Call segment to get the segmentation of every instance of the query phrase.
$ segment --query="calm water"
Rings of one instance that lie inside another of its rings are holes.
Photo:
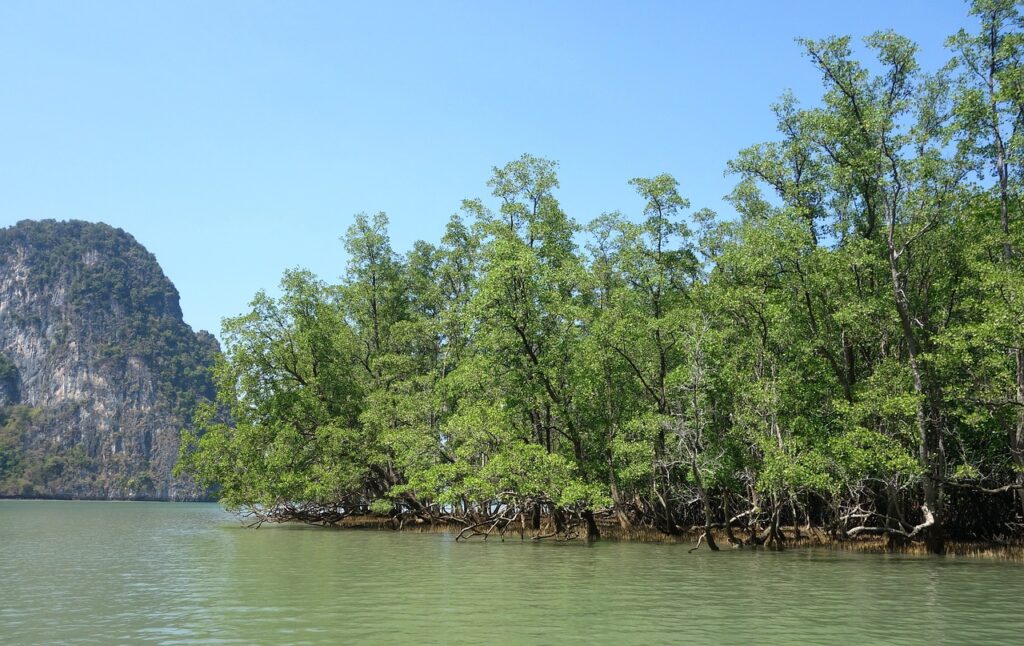
[[[892,557],[823,551],[686,553],[686,546],[638,544],[458,543],[446,535],[276,527],[248,531],[213,504],[0,501],[0,643],[82,642],[103,644],[145,641],[164,643],[226,642],[243,643],[581,643],[648,644],[668,642],[770,644],[795,643],[1024,644],[1024,566],[1010,563],[917,557]]]

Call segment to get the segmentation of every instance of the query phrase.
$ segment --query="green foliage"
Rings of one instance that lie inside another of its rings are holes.
[[[215,391],[208,369],[217,351],[216,341],[207,333],[194,334],[182,320],[177,291],[161,270],[154,256],[124,231],[103,224],[74,221],[20,221],[16,226],[0,230],[0,259],[17,249],[26,256],[20,261],[32,269],[27,274],[30,293],[41,294],[53,284],[67,285],[67,291],[54,305],[66,309],[63,319],[83,322],[78,329],[70,330],[62,321],[51,338],[57,353],[73,341],[86,351],[95,353],[95,359],[108,366],[124,368],[129,357],[140,360],[153,374],[158,392],[174,413],[186,418],[191,415],[198,398],[214,398]],[[43,323],[38,311],[28,310],[20,324],[42,328]],[[0,374],[0,389],[5,377]],[[6,369],[0,363],[0,373]]]
[[[0,435],[0,490],[10,490],[10,483],[21,476],[24,470],[25,454],[24,456],[23,439],[27,419],[31,411],[23,407],[0,408]]]
[[[0,412],[3,406],[17,403],[19,399],[19,391],[20,379],[17,367],[8,359],[4,356],[0,354]]]
[[[676,532],[687,519],[706,523],[742,503],[755,524],[803,514],[837,528],[855,518],[891,523],[923,505],[941,518],[944,485],[1024,484],[1024,306],[1020,188],[1021,21],[1012,2],[975,2],[984,31],[951,39],[957,59],[935,76],[918,69],[913,42],[887,31],[864,39],[876,60],[866,65],[853,58],[850,38],[800,41],[824,82],[818,107],[804,108],[788,93],[774,107],[779,139],[742,149],[728,167],[739,179],[730,199],[739,217],[721,220],[705,209],[693,214],[670,174],[629,180],[639,196],[635,214],[609,213],[582,228],[563,211],[555,196],[556,163],[527,155],[496,169],[489,183],[496,206],[468,199],[437,246],[419,241],[404,258],[391,250],[385,215],[357,216],[345,239],[350,264],[342,285],[326,286],[301,271],[286,274],[278,301],[258,294],[250,314],[225,322],[226,358],[217,372],[221,401],[236,422],[229,427],[207,409],[196,423],[206,434],[190,437],[180,467],[220,491],[234,509],[330,503],[348,510],[504,522],[543,509],[556,517],[613,507],[621,519]],[[995,166],[996,185],[983,181]]]
[[[18,404],[0,409],[0,495],[31,497],[65,489],[77,483],[89,480],[94,474],[96,465],[81,446],[43,451],[27,443],[27,436],[35,426],[46,421],[47,411]]]

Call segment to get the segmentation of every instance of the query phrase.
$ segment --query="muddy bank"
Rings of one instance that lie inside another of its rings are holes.
[[[927,555],[929,550],[923,542],[899,542],[876,536],[858,536],[850,538],[837,538],[817,527],[780,527],[781,541],[775,542],[760,540],[756,534],[734,528],[731,536],[722,529],[713,530],[713,538],[721,550],[777,550],[809,548],[813,547],[883,554]],[[473,525],[449,519],[431,522],[420,519],[402,520],[384,515],[351,515],[328,526],[340,530],[366,530],[453,534],[461,541],[487,541],[538,540],[562,542],[587,540],[585,530],[556,535],[550,518],[544,518],[539,531],[509,525],[502,530],[496,527],[487,532],[487,525],[476,531],[468,531]],[[649,527],[622,527],[616,522],[599,522],[600,540],[630,542],[688,545],[690,550],[709,550],[702,539],[703,527],[683,528],[678,534],[670,535]],[[949,540],[946,545],[946,556],[1006,560],[1024,562],[1024,539],[1011,538],[1001,542],[989,541]]]

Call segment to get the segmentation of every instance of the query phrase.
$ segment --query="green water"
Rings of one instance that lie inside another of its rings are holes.
[[[669,642],[759,644],[819,643],[1024,644],[1024,566],[1005,562],[869,555],[818,550],[700,552],[688,555],[685,546],[602,542],[592,545],[518,542],[458,543],[447,535],[277,527],[247,530],[213,504],[0,501],[0,643],[88,642],[102,644],[149,641],[161,643],[577,643],[650,644]]]

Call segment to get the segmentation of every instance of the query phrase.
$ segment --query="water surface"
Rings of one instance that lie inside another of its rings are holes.
[[[519,542],[457,543],[448,535],[285,527],[248,530],[214,504],[28,501],[0,501],[0,643],[349,643],[580,643],[649,644],[671,642],[765,645],[803,643],[965,644],[1024,644],[1024,566],[1007,562],[927,557],[883,556],[821,550],[688,552],[686,546],[599,542],[593,545]]]

